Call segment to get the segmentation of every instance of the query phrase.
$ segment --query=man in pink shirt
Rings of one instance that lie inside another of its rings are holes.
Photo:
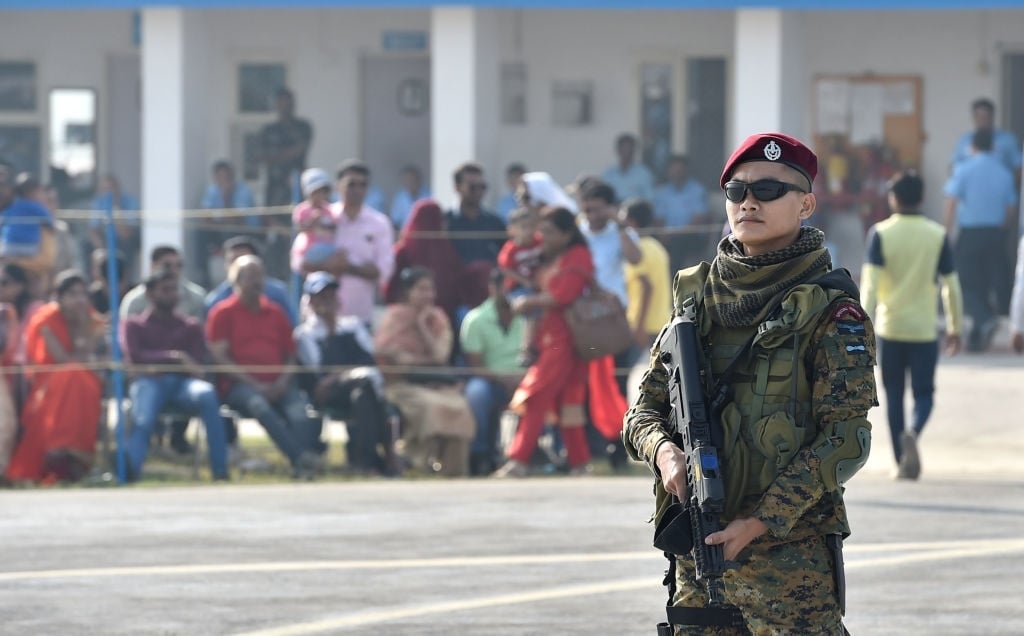
[[[319,263],[317,269],[327,271],[338,278],[340,285],[338,292],[339,308],[346,315],[354,315],[367,324],[371,323],[378,287],[390,277],[394,265],[393,246],[393,227],[387,216],[365,204],[370,178],[369,168],[359,160],[347,160],[339,166],[336,177],[336,185],[340,198],[339,202],[332,204],[331,211],[338,228],[335,241],[336,251],[325,263]],[[309,265],[303,265],[306,273],[313,271]]]

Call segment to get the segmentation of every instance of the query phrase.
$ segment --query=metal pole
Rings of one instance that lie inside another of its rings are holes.
[[[109,298],[111,353],[113,368],[111,379],[113,385],[116,408],[116,468],[118,483],[123,485],[127,480],[123,417],[124,389],[124,379],[121,365],[122,357],[118,335],[119,331],[119,277],[117,269],[117,240],[114,221],[113,200],[112,195],[105,210],[106,222],[107,270]]]

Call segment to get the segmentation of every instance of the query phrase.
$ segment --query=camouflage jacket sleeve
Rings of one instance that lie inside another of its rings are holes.
[[[871,429],[867,417],[868,410],[877,404],[874,370],[875,354],[874,332],[869,318],[857,304],[847,300],[832,306],[829,314],[814,332],[808,354],[812,385],[811,416],[817,427],[817,434],[808,445],[802,448],[764,493],[751,515],[766,523],[773,536],[785,538],[800,518],[830,490],[821,472],[821,459],[813,450],[827,444],[834,446],[856,442],[847,438],[861,428]]]
[[[624,445],[628,453],[633,459],[645,462],[657,476],[658,471],[654,462],[655,453],[660,443],[670,441],[670,437],[664,428],[669,413],[668,392],[668,374],[659,359],[658,343],[652,349],[649,367],[643,376],[638,397],[626,415],[622,435]]]

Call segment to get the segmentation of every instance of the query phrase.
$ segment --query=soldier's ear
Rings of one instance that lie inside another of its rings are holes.
[[[812,193],[808,193],[802,196],[801,207],[799,214],[800,220],[805,220],[811,217],[814,213],[816,209],[816,196]]]

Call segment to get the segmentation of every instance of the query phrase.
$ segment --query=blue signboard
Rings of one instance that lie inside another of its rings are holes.
[[[387,51],[426,51],[428,47],[428,34],[423,31],[385,31],[382,35],[382,48]]]

